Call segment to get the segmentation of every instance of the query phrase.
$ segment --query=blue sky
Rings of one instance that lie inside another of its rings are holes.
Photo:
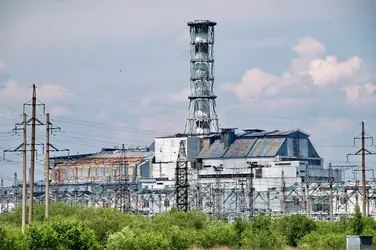
[[[31,98],[30,85],[37,84],[38,99],[45,104],[54,124],[63,129],[52,137],[52,143],[59,148],[69,148],[72,153],[94,152],[115,145],[149,145],[155,136],[183,131],[188,106],[187,91],[189,84],[189,46],[187,22],[198,19],[209,19],[218,23],[215,30],[215,60],[217,105],[221,127],[255,128],[287,130],[299,128],[310,133],[312,141],[325,162],[345,163],[347,154],[359,150],[352,147],[352,138],[360,133],[360,121],[365,120],[368,134],[376,136],[376,79],[374,70],[376,63],[376,20],[372,14],[376,4],[373,0],[257,1],[246,0],[230,1],[145,1],[55,0],[15,1],[5,0],[0,3],[0,137],[0,149],[12,148],[22,142],[22,138],[7,134],[21,118],[22,104]],[[6,161],[0,161],[0,174],[9,178],[16,172],[21,173],[20,156],[16,154],[6,154]],[[369,168],[376,166],[376,156],[369,156]],[[38,130],[39,141],[44,141],[44,127]],[[43,156],[40,147],[39,170]],[[360,158],[354,157],[352,161],[358,163]],[[42,175],[38,169],[37,179]]]

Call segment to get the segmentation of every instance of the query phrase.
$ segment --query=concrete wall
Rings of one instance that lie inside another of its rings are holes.
[[[201,139],[192,137],[181,137],[177,138],[155,138],[155,156],[156,162],[176,162],[179,153],[180,141],[184,141],[186,149],[187,158],[189,162],[196,162],[198,153],[200,152],[200,143]]]
[[[155,138],[155,162],[152,168],[152,177],[157,178],[166,177],[170,179],[175,179],[175,172],[178,156],[180,145],[180,141],[184,140],[186,150],[186,154],[188,162],[188,167],[192,166],[196,163],[197,159],[197,155],[199,154],[201,147],[201,139],[193,137],[181,137],[177,138]]]

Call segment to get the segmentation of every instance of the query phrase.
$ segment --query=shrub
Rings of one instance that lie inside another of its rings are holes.
[[[276,222],[278,223],[277,227],[282,236],[285,238],[287,245],[294,247],[296,247],[298,243],[298,241],[304,237],[305,235],[310,233],[315,230],[316,230],[317,227],[314,221],[310,219],[305,216],[297,214],[292,214],[294,215],[290,215],[282,217]]]
[[[69,250],[80,249],[94,249],[100,249],[99,245],[95,238],[94,232],[79,222],[74,220],[65,220],[59,219],[40,224],[33,224],[27,227],[24,236],[26,249],[58,249],[60,250],[65,249]]]
[[[338,250],[345,249],[346,247],[346,234],[344,233],[335,233],[321,234],[318,232],[313,232],[310,234],[308,234],[303,237],[299,243],[299,249],[306,250],[314,249],[321,250]]]
[[[125,227],[119,232],[113,234],[108,237],[107,244],[106,246],[108,250],[152,250],[166,250],[170,249],[168,240],[164,239],[163,235],[157,232],[152,232],[136,230],[133,230],[129,227]]]
[[[6,227],[0,227],[0,249],[5,250],[19,250],[23,249],[23,243],[24,245],[23,236],[20,229],[13,227],[8,226]]]
[[[206,227],[206,228],[199,231],[199,240],[198,245],[206,249],[214,247],[223,246],[236,246],[237,248],[239,240],[236,234],[236,231],[233,226],[224,222],[218,221]],[[235,228],[236,229],[236,225]]]
[[[355,213],[354,218],[352,222],[352,230],[354,234],[359,235],[361,234],[364,228],[364,226],[362,216],[360,212],[360,209],[358,205],[356,205],[355,209]]]

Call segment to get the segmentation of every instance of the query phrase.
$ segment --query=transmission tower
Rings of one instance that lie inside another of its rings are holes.
[[[181,139],[179,150],[176,168],[176,203],[178,210],[183,211],[188,211],[188,186],[189,188],[188,179],[188,166],[186,153],[184,141],[182,140]]]
[[[219,123],[216,111],[216,105],[214,91],[214,27],[217,23],[206,20],[202,21],[196,21],[187,23],[190,29],[190,94],[188,98],[190,100],[189,105],[188,114],[185,127],[185,134],[208,134],[212,132],[217,133],[219,132]]]
[[[117,189],[117,202],[116,207],[120,208],[120,211],[125,212],[131,211],[130,210],[131,206],[130,201],[131,203],[130,194],[130,190],[129,183],[130,181],[128,169],[128,165],[126,161],[126,156],[125,154],[126,150],[124,144],[122,144],[121,153],[122,164],[121,165],[119,169],[119,175],[120,175],[118,188]]]
[[[363,216],[367,216],[366,209],[367,196],[366,193],[366,155],[372,155],[376,154],[375,152],[372,152],[367,149],[366,150],[365,141],[368,139],[370,139],[372,143],[372,146],[374,146],[373,139],[374,138],[370,136],[365,133],[365,127],[364,122],[361,122],[362,129],[361,131],[361,135],[354,138],[354,147],[355,145],[355,141],[357,140],[361,140],[361,149],[355,153],[351,153],[347,155],[347,157],[350,155],[361,155],[362,157],[362,208],[362,212]]]

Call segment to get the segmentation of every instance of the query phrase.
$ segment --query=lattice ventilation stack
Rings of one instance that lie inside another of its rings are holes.
[[[216,105],[214,91],[214,27],[217,23],[206,20],[202,21],[189,22],[188,25],[190,29],[190,85],[189,106],[188,115],[186,120],[185,131],[186,134],[191,134],[204,135],[219,132],[219,123],[216,111]]]

